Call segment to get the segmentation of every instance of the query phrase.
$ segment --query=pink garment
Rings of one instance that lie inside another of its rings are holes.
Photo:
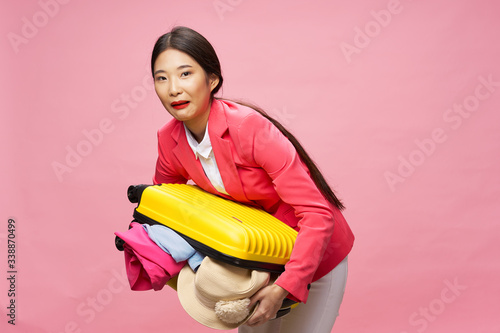
[[[124,247],[126,271],[132,291],[133,290],[139,291],[152,289],[156,290],[161,290],[168,280],[172,277],[178,274],[187,261],[183,261],[178,263],[167,253],[160,248],[157,244],[152,241],[140,223],[132,222],[132,228],[125,232],[115,232],[115,234],[125,242]]]

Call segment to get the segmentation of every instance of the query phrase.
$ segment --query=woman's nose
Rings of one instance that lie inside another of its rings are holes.
[[[182,91],[179,84],[176,80],[172,80],[170,81],[169,90],[169,95],[171,96],[175,96],[179,95]]]

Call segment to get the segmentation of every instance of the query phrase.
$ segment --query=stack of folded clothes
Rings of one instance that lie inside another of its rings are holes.
[[[129,230],[125,232],[115,232],[115,235],[119,237],[123,242],[123,249],[125,253],[125,260],[126,270],[131,289],[139,291],[152,289],[156,290],[161,290],[170,279],[178,275],[183,267],[188,264],[195,273],[205,256],[195,250],[192,246],[173,230],[163,225],[149,225],[132,222]]]

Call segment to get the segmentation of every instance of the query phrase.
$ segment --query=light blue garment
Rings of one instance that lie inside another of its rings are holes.
[[[153,225],[143,224],[143,228],[145,229],[152,241],[156,243],[160,248],[171,255],[176,262],[187,261],[190,267],[191,267],[195,273],[205,256],[197,251],[185,240],[181,236],[171,229],[162,225]]]

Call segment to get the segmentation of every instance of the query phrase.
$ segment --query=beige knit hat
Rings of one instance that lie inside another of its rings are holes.
[[[245,323],[257,308],[248,309],[249,298],[260,289],[269,283],[270,276],[268,272],[257,271],[238,267],[218,261],[209,257],[205,257],[195,274],[187,264],[180,272],[177,283],[177,293],[182,306],[189,315],[201,324],[211,328],[226,330],[233,329]]]

